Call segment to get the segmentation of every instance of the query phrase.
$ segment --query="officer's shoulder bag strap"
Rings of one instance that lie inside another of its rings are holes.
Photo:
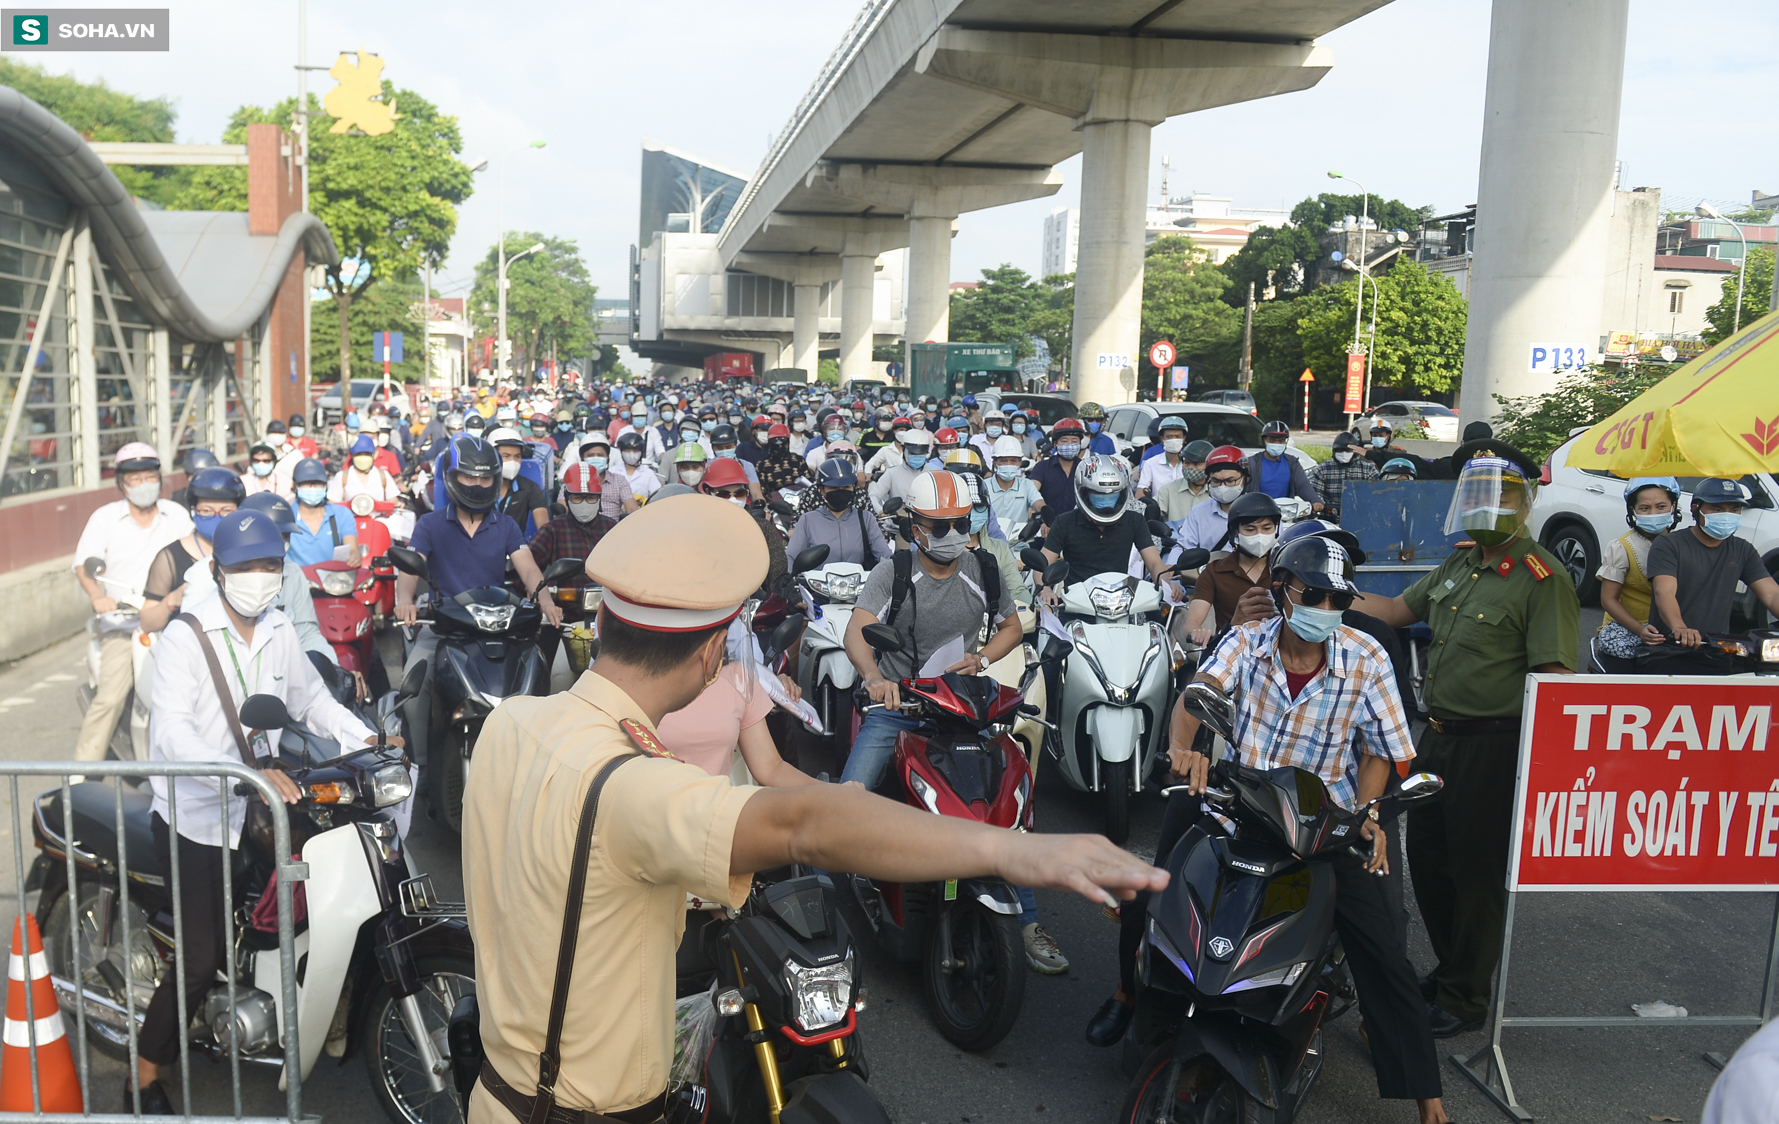
[[[540,1054],[536,1095],[530,1116],[530,1124],[545,1124],[555,1106],[554,1088],[559,1074],[561,1037],[572,976],[593,833],[601,791],[616,769],[632,758],[647,755],[637,752],[625,754],[607,763],[595,777],[586,794],[577,831],[564,912],[563,924],[544,1048]]]

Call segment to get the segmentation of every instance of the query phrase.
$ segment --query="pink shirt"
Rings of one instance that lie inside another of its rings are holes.
[[[664,745],[683,761],[697,765],[713,776],[729,776],[740,732],[762,721],[774,705],[764,687],[754,680],[744,664],[731,662],[725,665],[715,681],[688,706],[664,716],[656,731]]]

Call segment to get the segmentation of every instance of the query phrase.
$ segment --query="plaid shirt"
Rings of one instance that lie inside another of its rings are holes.
[[[1352,461],[1344,466],[1331,459],[1316,465],[1308,474],[1329,513],[1337,520],[1340,512],[1343,487],[1348,480],[1374,481],[1380,478],[1379,467],[1355,451]]]
[[[603,536],[615,526],[615,521],[603,514],[583,524],[570,513],[552,518],[548,524],[537,533],[528,545],[534,560],[540,571],[559,558],[572,557],[587,558]],[[586,580],[582,574],[563,583],[578,587]]]
[[[1351,752],[1357,733],[1367,754],[1399,762],[1414,758],[1406,717],[1387,655],[1371,637],[1342,625],[1327,643],[1327,664],[1294,699],[1289,695],[1284,668],[1275,655],[1282,616],[1265,621],[1232,629],[1199,671],[1236,699],[1235,731],[1244,766],[1267,769],[1291,765],[1317,774],[1327,785],[1334,801],[1349,810],[1356,806],[1359,752]]]

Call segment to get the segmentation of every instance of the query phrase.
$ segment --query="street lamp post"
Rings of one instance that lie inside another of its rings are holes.
[[[1326,175],[1331,179],[1346,179],[1362,188],[1362,216],[1360,222],[1360,251],[1357,271],[1361,279],[1357,287],[1353,348],[1356,352],[1360,345],[1361,320],[1364,290],[1363,280],[1366,275],[1369,192],[1366,186],[1338,171],[1330,170]],[[1369,392],[1369,374],[1370,366],[1368,353],[1367,368],[1367,400]],[[1348,428],[1351,428],[1353,415],[1347,414]]]
[[[1375,340],[1377,316],[1381,298],[1377,280],[1347,259],[1341,262],[1342,268],[1359,273],[1359,296],[1362,304],[1365,280],[1371,281],[1373,296],[1373,305],[1367,339],[1365,387],[1362,405],[1369,410],[1369,399],[1372,383],[1372,366],[1375,349]]]
[[[1739,331],[1740,314],[1748,252],[1745,235],[1741,224],[1729,219],[1709,204],[1702,202],[1695,207],[1695,215],[1702,218],[1709,218],[1729,223],[1737,232],[1741,245],[1742,252],[1737,274],[1737,290],[1733,321],[1732,334]]]
[[[539,139],[517,147],[502,155],[500,162],[498,198],[498,265],[497,280],[498,302],[497,355],[497,380],[507,374],[508,356],[506,297],[508,260],[505,253],[504,192],[504,174],[507,157],[530,148],[543,148],[547,142]],[[542,243],[525,253],[542,248]]]

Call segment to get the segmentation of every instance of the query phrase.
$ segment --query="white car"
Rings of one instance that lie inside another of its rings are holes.
[[[1261,422],[1246,410],[1214,403],[1198,402],[1141,402],[1121,404],[1109,407],[1106,427],[1121,455],[1131,456],[1133,447],[1140,446],[1134,454],[1139,457],[1149,444],[1148,426],[1161,416],[1178,416],[1186,422],[1188,440],[1208,440],[1215,446],[1236,445],[1248,457],[1260,451]],[[1308,454],[1291,443],[1287,451],[1308,472],[1317,462]]]
[[[1566,461],[1580,430],[1546,459],[1530,526],[1536,539],[1560,560],[1572,579],[1584,604],[1597,604],[1599,589],[1598,572],[1602,544],[1628,533],[1624,495],[1626,481],[1602,470],[1571,468]],[[1754,498],[1744,513],[1739,535],[1753,542],[1771,572],[1779,575],[1779,483],[1770,473],[1740,477]],[[1750,626],[1767,623],[1767,616],[1744,587],[1736,612]],[[1682,528],[1689,526],[1690,489],[1701,477],[1678,477],[1683,490],[1680,505],[1683,515]]]
[[[1355,431],[1361,438],[1369,435],[1369,418],[1382,417],[1399,430],[1405,423],[1418,422],[1426,428],[1428,441],[1459,442],[1461,429],[1459,415],[1449,407],[1439,403],[1428,401],[1399,400],[1380,403],[1355,423]]]

